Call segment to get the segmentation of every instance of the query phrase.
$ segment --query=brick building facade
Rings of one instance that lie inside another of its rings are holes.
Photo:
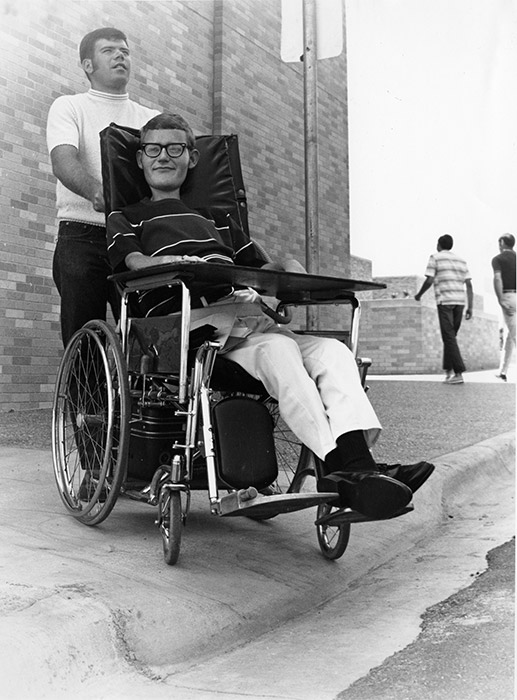
[[[0,308],[0,410],[37,408],[50,406],[55,373],[61,352],[58,317],[59,303],[50,272],[57,228],[55,217],[55,186],[45,142],[46,118],[49,106],[58,95],[86,91],[89,86],[79,64],[77,45],[85,33],[99,26],[116,26],[127,33],[134,63],[129,96],[148,106],[180,112],[190,121],[197,133],[238,133],[248,198],[250,223],[253,236],[277,257],[289,255],[305,262],[304,185],[303,64],[280,61],[281,3],[276,0],[171,0],[147,2],[135,0],[98,0],[89,3],[72,0],[0,0],[0,125],[3,149],[0,201],[3,226],[0,261],[2,300]],[[321,266],[327,273],[348,276],[349,247],[346,59],[344,51],[340,57],[319,61],[319,89]]]
[[[77,46],[84,33],[100,26],[116,26],[127,33],[134,62],[129,96],[147,106],[181,112],[199,133],[238,133],[252,235],[276,257],[292,257],[305,262],[304,129],[303,116],[303,64],[280,61],[281,3],[277,0],[96,0],[90,3],[73,0],[0,0],[0,127],[3,146],[0,199],[3,226],[0,251],[0,410],[44,408],[51,404],[55,374],[62,350],[59,329],[59,300],[53,284],[51,268],[56,233],[55,184],[46,147],[45,132],[47,111],[56,96],[86,91],[89,85],[79,65]],[[371,278],[371,262],[350,258],[346,55],[345,50],[339,57],[318,61],[319,141],[320,269],[327,274],[364,279]],[[405,300],[378,300],[364,293],[361,353],[373,356],[376,371],[425,371],[435,366],[423,356],[437,356],[433,343],[439,342],[434,311],[427,302],[418,307]],[[321,313],[322,327],[332,327],[328,319],[335,312],[328,306]],[[484,336],[473,332],[472,347],[484,344]],[[420,351],[418,368],[410,357]],[[493,332],[487,329],[487,343]]]

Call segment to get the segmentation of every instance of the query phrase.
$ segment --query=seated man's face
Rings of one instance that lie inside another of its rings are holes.
[[[180,155],[173,152],[181,152],[180,144],[187,144],[185,131],[177,129],[161,129],[152,131],[146,133],[141,148],[137,153],[137,163],[144,173],[145,178],[151,189],[153,200],[180,197],[180,188],[184,181],[189,169],[195,166],[199,153],[194,149],[190,152],[185,145]],[[167,152],[166,145],[173,154]]]

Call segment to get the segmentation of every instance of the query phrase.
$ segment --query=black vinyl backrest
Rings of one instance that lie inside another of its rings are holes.
[[[230,215],[249,237],[246,195],[240,162],[238,139],[237,135],[196,136],[196,146],[200,153],[200,158],[196,167],[190,170],[181,191],[181,197],[187,206],[199,212],[219,220]],[[139,130],[112,124],[100,133],[103,186],[106,209],[106,214],[138,201],[151,194],[136,160],[136,152],[139,147]]]

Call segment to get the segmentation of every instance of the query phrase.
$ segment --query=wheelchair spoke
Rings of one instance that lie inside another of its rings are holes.
[[[277,403],[271,399],[267,399],[266,404],[273,418],[274,424],[274,439],[279,472],[275,487],[276,493],[303,493],[314,492],[316,488],[315,471],[316,467],[314,455],[300,442],[287,426],[279,414]]]

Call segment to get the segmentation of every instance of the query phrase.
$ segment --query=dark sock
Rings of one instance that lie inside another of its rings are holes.
[[[342,471],[378,471],[377,466],[369,450],[362,430],[355,430],[341,435],[336,442]]]
[[[342,470],[342,463],[339,452],[337,447],[326,455],[323,465],[323,476]]]

